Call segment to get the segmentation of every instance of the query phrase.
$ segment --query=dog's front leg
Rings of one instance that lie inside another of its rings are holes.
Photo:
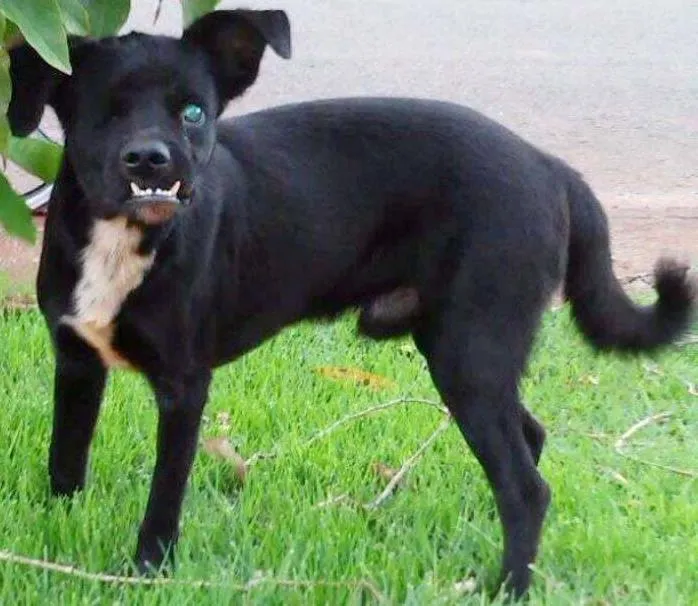
[[[145,516],[140,529],[136,557],[136,565],[141,573],[157,571],[162,565],[166,557],[171,565],[174,561],[174,549],[178,535],[178,527],[182,502],[188,477],[196,450],[199,427],[211,377],[210,371],[206,370],[167,381],[153,381],[159,413],[156,462]]]
[[[56,356],[56,364],[54,386],[54,415],[49,457],[49,472],[51,489],[54,495],[69,495],[84,487],[89,447],[98,415],[106,378],[106,370],[96,352],[76,335],[71,328],[62,325],[55,334]]]

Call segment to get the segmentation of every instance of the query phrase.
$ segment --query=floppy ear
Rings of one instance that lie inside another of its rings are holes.
[[[286,13],[281,10],[260,10],[241,10],[216,11],[203,16],[184,31],[182,39],[204,50],[212,60],[219,97],[223,103],[243,93],[256,79],[264,51],[267,44],[281,57],[287,59],[291,56],[290,24]]]
[[[57,87],[63,79],[69,76],[54,68],[44,61],[33,48],[25,43],[10,50],[10,71],[12,86],[12,94],[8,110],[9,123],[13,134],[21,137],[26,136],[36,129],[42,117],[45,105],[51,104],[53,95]]]

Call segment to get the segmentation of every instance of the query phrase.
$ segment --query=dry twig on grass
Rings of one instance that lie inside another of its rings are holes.
[[[333,432],[340,427],[351,421],[361,418],[399,406],[413,403],[430,406],[447,415],[449,414],[448,410],[437,401],[417,398],[408,398],[404,397],[383,404],[374,406],[364,410],[348,414],[313,435],[301,444],[301,448],[306,448]],[[250,456],[245,462],[248,467],[260,460],[270,459],[275,458],[281,455],[283,451],[278,450],[267,452],[257,452]]]
[[[83,570],[73,566],[61,564],[45,560],[31,558],[13,553],[6,550],[0,550],[0,561],[16,564],[64,575],[105,584],[139,586],[160,586],[165,585],[198,588],[226,588],[243,593],[247,593],[256,587],[267,584],[283,587],[303,589],[324,588],[348,589],[353,590],[362,589],[368,591],[378,602],[383,603],[387,602],[386,598],[372,582],[365,579],[338,581],[281,579],[270,576],[262,575],[254,577],[245,583],[229,583],[224,581],[182,580],[162,577],[156,578],[114,575],[103,573],[96,573]]]
[[[422,456],[429,447],[450,425],[452,420],[450,414],[403,464],[391,477],[390,480],[382,492],[374,499],[367,503],[362,503],[352,498],[347,493],[334,497],[329,498],[313,506],[316,508],[322,508],[341,503],[349,503],[367,510],[374,510],[381,506],[394,492],[398,486],[409,472],[416,466]]]
[[[379,496],[369,503],[364,505],[365,509],[372,510],[378,508],[390,496],[406,474],[416,465],[419,459],[430,445],[451,425],[451,419],[449,415],[449,418],[445,419],[437,428],[420,446],[411,457],[409,457],[393,477]]]
[[[618,454],[623,457],[638,464],[652,467],[683,476],[693,478],[698,478],[698,471],[683,469],[665,465],[635,457],[618,450]]]
[[[629,438],[639,430],[653,423],[661,422],[674,414],[670,412],[664,412],[649,416],[639,421],[632,426],[618,438],[614,446],[616,453],[625,458],[636,463],[652,467],[687,477],[698,478],[698,471],[686,470],[649,461],[627,454],[623,450]]]
[[[674,413],[668,412],[663,412],[646,417],[633,425],[617,439],[614,446],[616,451],[621,451],[624,447],[628,439],[641,429],[651,424],[660,422],[670,417]]]

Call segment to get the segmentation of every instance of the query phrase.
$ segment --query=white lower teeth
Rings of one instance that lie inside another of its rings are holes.
[[[181,185],[181,181],[176,181],[170,189],[166,190],[159,188],[154,189],[150,188],[142,189],[134,182],[129,183],[133,197],[146,197],[155,195],[170,198],[176,201],[176,197]]]

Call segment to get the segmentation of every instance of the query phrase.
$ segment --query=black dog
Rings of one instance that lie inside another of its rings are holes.
[[[527,589],[550,493],[536,466],[543,446],[545,431],[520,402],[518,386],[541,314],[561,281],[580,329],[596,349],[641,352],[669,343],[688,326],[694,296],[684,268],[666,261],[656,271],[657,304],[639,308],[624,294],[612,271],[607,224],[601,206],[581,177],[559,160],[536,149],[501,126],[466,108],[434,101],[397,99],[345,99],[298,104],[216,123],[222,108],[254,82],[266,44],[283,57],[290,57],[290,27],[283,11],[237,11],[209,13],[186,30],[181,39],[134,34],[108,40],[71,40],[72,77],[56,72],[26,45],[11,51],[12,99],[9,116],[14,134],[25,135],[35,128],[46,103],[54,106],[66,134],[65,156],[50,205],[38,282],[39,304],[49,326],[56,354],[55,411],[49,466],[52,492],[67,495],[83,487],[89,448],[108,368],[126,366],[143,373],[152,385],[159,410],[156,465],[147,509],[139,534],[136,562],[144,570],[162,565],[177,539],[180,510],[213,367],[237,358],[294,321],[359,308],[359,332],[378,339],[410,333],[427,361],[435,384],[492,485],[504,532],[502,578],[517,597]]]

